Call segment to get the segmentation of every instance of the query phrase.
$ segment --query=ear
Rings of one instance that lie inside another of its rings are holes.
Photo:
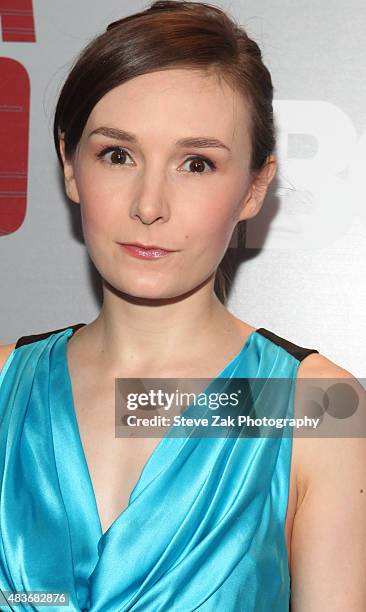
[[[260,170],[256,172],[249,188],[246,193],[245,198],[241,206],[238,221],[246,220],[253,217],[258,214],[262,206],[270,183],[275,175],[277,167],[277,163],[274,155],[269,155],[264,164]]]
[[[60,153],[63,161],[64,177],[65,190],[68,197],[70,199],[75,203],[80,203],[80,200],[74,174],[74,169],[73,162],[65,157],[65,149],[64,132],[59,137],[59,143]]]

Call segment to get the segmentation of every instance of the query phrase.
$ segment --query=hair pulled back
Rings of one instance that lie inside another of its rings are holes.
[[[207,3],[178,0],[158,0],[147,9],[110,23],[105,31],[90,41],[76,59],[61,89],[55,110],[53,127],[54,141],[59,162],[63,166],[59,143],[60,134],[64,137],[66,158],[72,159],[91,111],[101,98],[112,89],[135,77],[156,71],[177,68],[204,70],[224,80],[232,88],[242,94],[249,103],[250,113],[251,156],[250,171],[254,172],[260,169],[275,147],[275,132],[273,116],[273,87],[270,74],[263,62],[260,47],[224,11]],[[215,291],[221,302],[225,304],[232,279],[232,271],[226,254],[218,267],[215,280]],[[237,229],[238,248],[245,245],[245,222],[239,222]]]

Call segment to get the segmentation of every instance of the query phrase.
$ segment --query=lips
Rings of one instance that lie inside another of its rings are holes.
[[[124,252],[134,257],[147,260],[164,258],[175,252],[159,246],[153,245],[143,245],[140,243],[119,243],[119,245]]]
[[[155,250],[153,251],[168,252],[173,252],[173,250],[157,245],[146,245],[141,243],[135,242],[133,243],[119,243],[125,246],[129,246],[138,247],[143,250],[150,251]]]

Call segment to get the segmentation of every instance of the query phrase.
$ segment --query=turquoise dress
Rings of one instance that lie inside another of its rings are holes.
[[[20,338],[1,371],[0,384],[0,590],[5,591],[31,591],[66,592],[70,598],[67,606],[29,603],[11,607],[1,602],[0,610],[42,610],[109,612],[288,612],[290,597],[290,580],[284,527],[288,500],[292,437],[174,437],[167,434],[161,439],[148,460],[130,496],[128,505],[103,535],[92,484],[78,428],[66,358],[66,343],[75,331],[84,324],[80,323],[63,329]],[[216,378],[287,378],[293,381],[278,411],[284,416],[291,416],[294,384],[301,359],[317,350],[300,347],[261,327],[249,335],[244,346]]]

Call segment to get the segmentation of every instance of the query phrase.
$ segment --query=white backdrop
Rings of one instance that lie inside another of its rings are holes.
[[[233,2],[212,2],[228,11],[260,45],[275,86],[275,112],[278,129],[278,175],[259,215],[248,223],[248,248],[238,270],[228,306],[233,313],[255,327],[265,327],[293,342],[319,351],[358,377],[366,377],[366,214],[364,181],[366,165],[366,55],[365,51],[366,5],[362,0],[306,2],[302,0],[237,0]],[[9,9],[33,11],[35,40],[6,40],[4,9],[0,57],[16,60],[24,66],[30,81],[30,119],[27,206],[25,220],[16,231],[0,236],[1,276],[0,343],[12,342],[22,335],[43,332],[94,319],[100,308],[100,283],[86,252],[82,239],[77,207],[67,200],[53,145],[52,116],[60,88],[76,55],[92,37],[103,31],[108,23],[148,6],[148,2],[121,0],[60,0],[8,1]],[[2,150],[0,172],[6,173],[6,151]],[[5,86],[0,72],[0,89]]]

